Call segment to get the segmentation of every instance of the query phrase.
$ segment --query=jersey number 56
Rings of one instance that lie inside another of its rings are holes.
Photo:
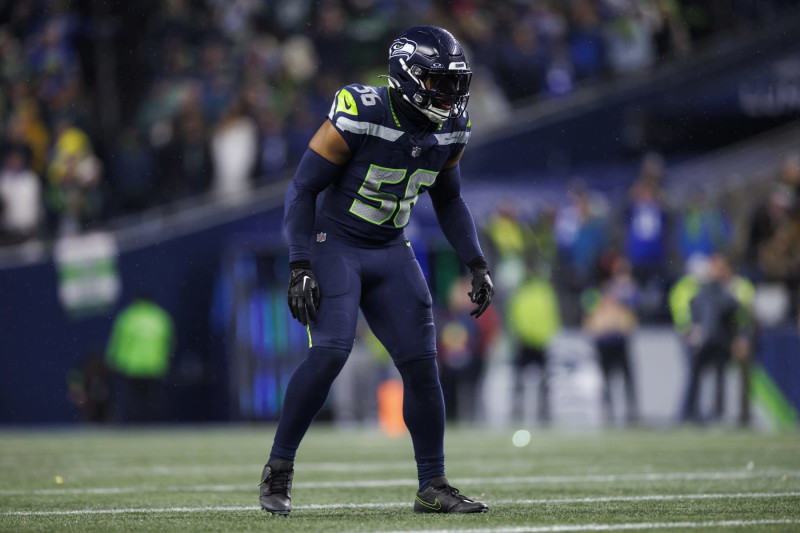
[[[378,204],[378,208],[357,198],[353,202],[350,208],[350,212],[371,223],[381,225],[393,218],[394,227],[401,228],[408,224],[410,216],[410,211],[417,201],[420,187],[433,185],[438,173],[432,171],[420,169],[416,171],[409,177],[405,193],[402,199],[390,193],[380,190],[382,184],[397,184],[402,182],[406,176],[407,170],[386,168],[375,165],[370,165],[367,175],[358,192],[359,196]]]

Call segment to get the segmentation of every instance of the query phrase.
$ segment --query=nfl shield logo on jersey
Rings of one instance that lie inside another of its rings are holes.
[[[327,237],[326,233],[324,232],[319,232],[316,237],[316,241],[319,243],[325,242]]]
[[[419,157],[420,153],[421,155],[422,148],[419,146],[414,146],[411,151],[412,158],[413,157]]]

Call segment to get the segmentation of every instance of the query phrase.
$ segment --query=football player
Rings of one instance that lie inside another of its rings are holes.
[[[477,305],[471,313],[477,318],[488,308],[494,292],[490,273],[480,247],[472,217],[461,195],[459,162],[471,132],[466,110],[472,73],[460,43],[446,30],[432,26],[419,26],[405,31],[390,45],[388,87],[348,85],[337,92],[326,121],[313,136],[287,191],[284,222],[289,248],[290,274],[288,302],[292,315],[308,329],[310,351],[291,378],[269,458],[261,477],[260,500],[263,509],[282,516],[291,513],[291,487],[296,450],[312,421],[325,402],[332,383],[344,365],[353,346],[359,307],[375,335],[387,349],[402,377],[404,390],[403,415],[412,439],[420,486],[413,508],[417,512],[454,513],[487,512],[487,505],[462,496],[445,478],[443,448],[445,409],[437,368],[432,299],[421,270],[403,230],[420,193],[428,191],[444,234],[472,274],[470,300]],[[317,196],[324,191],[324,198],[316,209]]]

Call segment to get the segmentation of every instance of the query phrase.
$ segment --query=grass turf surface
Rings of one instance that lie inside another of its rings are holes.
[[[799,432],[765,433],[718,429],[710,430],[567,432],[534,430],[531,442],[520,449],[512,445],[512,431],[449,428],[446,438],[447,476],[465,495],[485,501],[491,508],[489,514],[460,516],[416,515],[411,511],[417,480],[409,437],[392,439],[370,430],[337,430],[318,423],[311,429],[298,454],[293,492],[294,511],[289,519],[274,517],[259,510],[257,483],[274,428],[233,426],[107,430],[3,431],[0,435],[0,531],[315,531],[433,531],[454,530],[524,532],[633,530],[696,531],[800,531],[800,436]]]

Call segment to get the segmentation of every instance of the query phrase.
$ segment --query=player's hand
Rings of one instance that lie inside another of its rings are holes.
[[[305,326],[311,321],[315,321],[317,317],[317,312],[320,302],[320,293],[317,281],[311,269],[310,261],[298,261],[290,264],[290,268],[291,272],[290,277],[287,300],[292,316]]]
[[[471,301],[478,306],[469,313],[476,318],[480,317],[490,304],[494,293],[493,285],[488,268],[484,266],[480,266],[472,269],[472,291],[468,293]]]

